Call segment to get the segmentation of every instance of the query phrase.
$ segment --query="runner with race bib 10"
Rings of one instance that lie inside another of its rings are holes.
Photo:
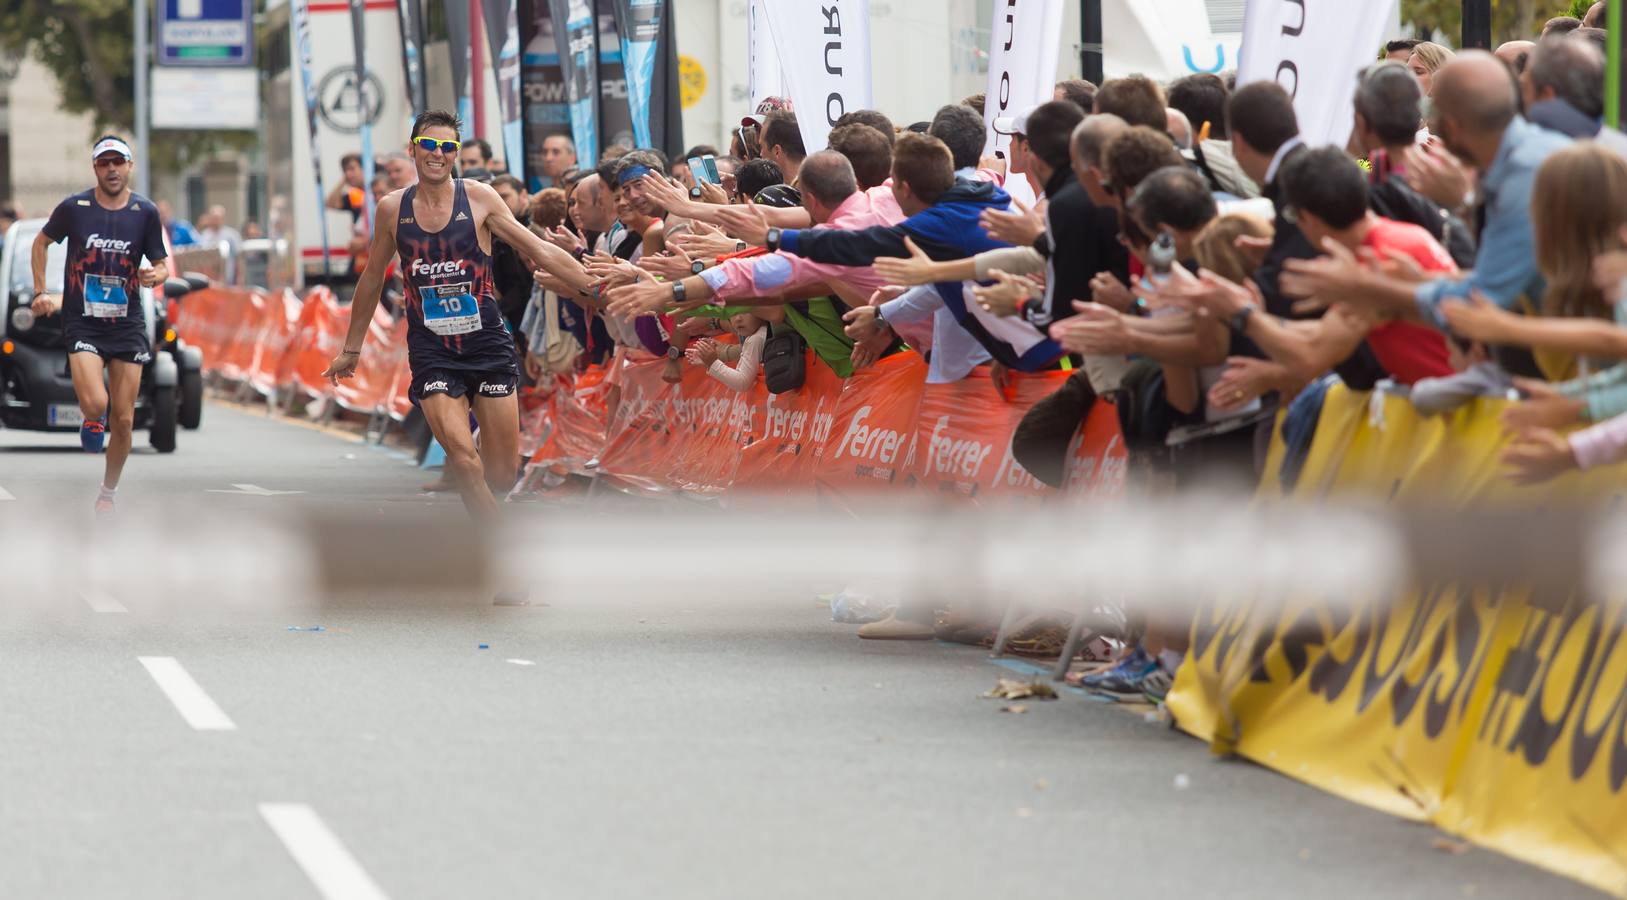
[[[418,184],[388,194],[378,204],[368,262],[355,291],[344,349],[324,375],[334,380],[353,377],[368,328],[379,301],[383,275],[391,255],[399,252],[400,269],[407,286],[408,358],[413,380],[409,396],[419,405],[432,432],[447,453],[446,468],[456,484],[466,508],[478,524],[489,525],[500,511],[497,498],[513,488],[519,465],[518,360],[515,343],[504,324],[493,283],[490,250],[494,236],[515,248],[535,266],[569,282],[586,284],[585,272],[568,252],[545,242],[519,223],[497,192],[486,184],[452,177],[460,143],[461,122],[451,113],[431,109],[416,119],[408,149],[417,170]],[[481,431],[477,450],[469,421],[471,407]]]
[[[33,312],[42,317],[62,311],[71,377],[84,417],[80,437],[86,452],[101,452],[106,441],[105,472],[95,509],[100,515],[113,513],[115,493],[131,448],[135,409],[143,368],[153,357],[139,290],[162,284],[168,277],[167,254],[159,212],[150,200],[130,191],[129,180],[134,164],[130,147],[123,139],[110,135],[97,139],[91,152],[97,187],[65,198],[55,209],[32,246]],[[68,243],[62,295],[56,297],[44,291],[49,246],[66,238]]]

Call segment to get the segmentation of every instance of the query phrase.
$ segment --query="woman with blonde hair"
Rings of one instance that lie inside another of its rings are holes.
[[[1454,51],[1440,44],[1432,42],[1424,42],[1415,46],[1407,62],[1407,67],[1419,81],[1425,98],[1432,95],[1432,79],[1434,74],[1455,57]]]
[[[1547,286],[1540,303],[1540,317],[1516,315],[1477,295],[1472,302],[1448,301],[1442,311],[1456,335],[1492,344],[1514,344],[1532,347],[1544,372],[1552,379],[1570,378],[1578,369],[1578,358],[1596,368],[1627,356],[1627,332],[1610,321],[1627,322],[1627,307],[1619,295],[1613,304],[1604,291],[1619,287],[1595,278],[1595,263],[1622,250],[1627,220],[1627,161],[1592,142],[1582,141],[1553,154],[1538,170],[1532,190],[1531,214],[1536,260]]]

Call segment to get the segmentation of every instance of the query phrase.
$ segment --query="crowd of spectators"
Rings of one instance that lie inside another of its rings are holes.
[[[1392,41],[1351,85],[1356,124],[1346,147],[1308,147],[1288,94],[1270,81],[1235,87],[1225,75],[1194,74],[1165,85],[1142,77],[1058,83],[1053,100],[992,123],[1011,143],[1005,158],[986,158],[982,96],[941,107],[929,121],[906,126],[873,109],[846,113],[822,147],[805,146],[795,108],[771,97],[731,129],[727,151],[699,145],[672,159],[657,150],[612,148],[593,166],[574,167],[574,149],[555,141],[547,188],[536,195],[509,175],[494,182],[521,220],[581,263],[569,276],[528,273],[520,259],[498,262],[499,288],[532,381],[545,386],[588,364],[607,367],[612,411],[626,361],[662,357],[673,381],[691,364],[739,391],[763,377],[772,393],[797,389],[800,376],[775,362],[804,352],[842,378],[906,349],[926,355],[929,382],[955,382],[985,367],[999,390],[1010,372],[1071,372],[1058,391],[1027,411],[1011,452],[1040,481],[1061,485],[1070,441],[1098,397],[1114,402],[1138,483],[1155,492],[1259,481],[1265,440],[1280,428],[1283,484],[1293,486],[1331,387],[1409,395],[1424,414],[1446,413],[1480,396],[1509,399],[1502,421],[1517,436],[1504,457],[1510,479],[1529,483],[1627,458],[1627,175],[1623,135],[1603,124],[1606,63],[1599,23],[1554,18],[1536,35],[1488,54],[1417,41]],[[1161,699],[1181,658],[1187,622],[1132,620],[1119,655],[1075,676],[1084,687],[1115,697]],[[931,599],[904,597],[893,615],[859,630],[865,639],[988,639],[987,623],[936,619]],[[491,172],[490,150],[465,144],[466,176]],[[1024,177],[1041,203],[1031,209],[1012,202],[1004,185]]]

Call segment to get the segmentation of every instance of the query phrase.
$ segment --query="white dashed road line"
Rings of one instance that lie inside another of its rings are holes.
[[[258,809],[262,816],[321,895],[326,900],[387,900],[386,895],[349,852],[340,840],[309,805],[295,803],[260,803]]]
[[[94,611],[98,613],[128,613],[127,609],[123,604],[110,594],[104,591],[96,590],[85,590],[81,595],[85,603]]]
[[[141,663],[184,718],[194,729],[205,731],[234,731],[236,726],[174,657],[138,657]]]

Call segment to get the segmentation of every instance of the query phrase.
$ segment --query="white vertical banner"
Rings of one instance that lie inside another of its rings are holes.
[[[762,100],[768,96],[784,96],[783,78],[779,56],[768,21],[766,9],[767,0],[748,0],[747,18],[748,42],[748,90],[751,108],[754,112]]]
[[[1302,137],[1308,144],[1344,146],[1353,126],[1353,100],[1356,73],[1371,64],[1394,19],[1397,0],[1248,0],[1243,28],[1243,38],[1237,84],[1273,79],[1292,95]]]
[[[1010,135],[996,133],[993,124],[997,118],[1017,115],[1054,98],[1064,0],[996,0],[993,10],[988,76],[984,112],[987,138],[983,155],[1009,159]],[[1031,206],[1035,199],[1023,175],[1007,177],[1005,190]]]
[[[824,149],[833,123],[848,111],[872,108],[869,0],[761,0],[779,58],[783,81],[793,103],[799,127],[808,153]]]

